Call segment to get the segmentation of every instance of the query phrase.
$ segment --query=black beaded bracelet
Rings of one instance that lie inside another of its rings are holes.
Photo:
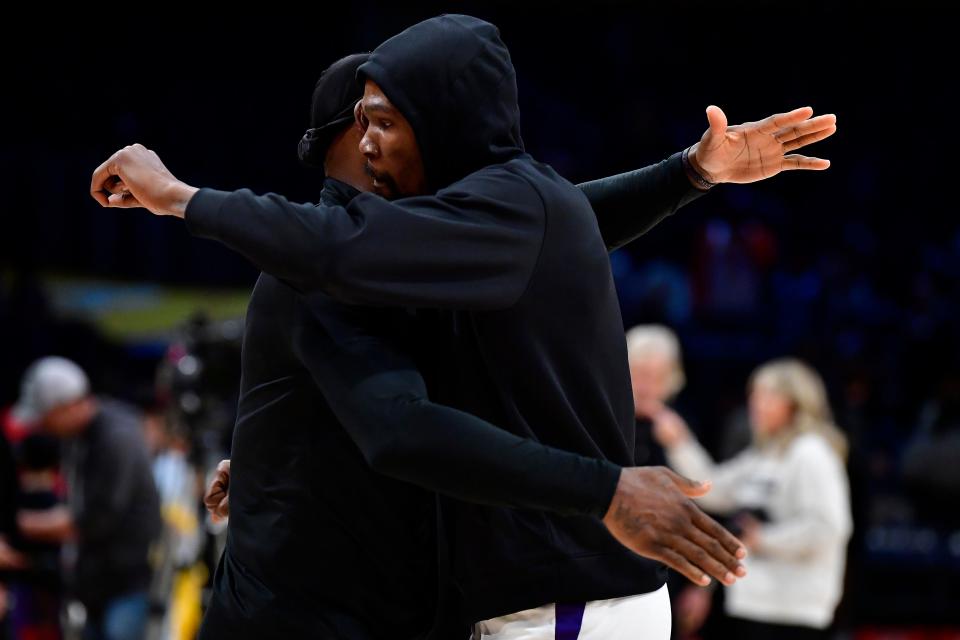
[[[713,187],[717,184],[706,180],[692,165],[689,159],[690,146],[681,153],[681,158],[683,166],[687,174],[696,185],[702,189],[707,190]]]

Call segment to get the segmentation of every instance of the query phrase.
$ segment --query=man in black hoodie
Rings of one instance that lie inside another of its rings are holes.
[[[555,601],[582,602],[656,591],[664,583],[660,566],[624,550],[617,539],[648,556],[664,560],[701,583],[706,576],[688,560],[727,580],[737,569],[731,544],[682,494],[683,481],[641,469],[621,469],[631,463],[632,415],[621,324],[603,244],[587,199],[570,184],[522,152],[512,64],[493,26],[471,18],[450,16],[423,22],[382,45],[359,71],[368,82],[362,115],[370,125],[361,144],[379,190],[404,194],[406,188],[438,193],[390,203],[369,193],[355,197],[347,207],[294,205],[276,196],[196,190],[176,181],[153,153],[137,146],[117,153],[94,173],[92,192],[106,206],[145,206],[158,214],[185,215],[193,232],[221,239],[272,273],[302,288],[320,288],[348,302],[449,308],[450,352],[458,366],[446,376],[448,401],[508,430],[604,462],[590,491],[596,504],[570,517],[510,509],[512,501],[489,501],[490,506],[457,505],[448,510],[456,578],[466,597],[468,618],[477,621]],[[754,181],[794,164],[818,169],[816,160],[783,155],[823,134],[810,124],[809,113],[794,112],[729,130],[714,109],[703,155],[690,163],[702,181]],[[391,144],[405,122],[416,135],[417,149]],[[372,121],[371,116],[395,105],[396,117]],[[661,501],[656,510],[637,496]],[[359,412],[356,421],[376,420]],[[529,476],[546,471],[534,466]]]
[[[231,489],[234,512],[201,638],[284,637],[419,638],[430,628],[438,608],[435,496],[398,479],[481,503],[601,515],[610,501],[602,481],[607,472],[604,461],[559,451],[513,436],[476,418],[430,402],[411,351],[429,370],[430,341],[417,338],[437,326],[428,313],[341,304],[320,291],[306,294],[266,273],[260,275],[248,308],[243,349],[241,393],[233,447],[236,472]],[[326,69],[314,92],[312,126],[299,145],[301,161],[326,171],[321,205],[345,205],[361,191],[373,188],[358,147],[364,132],[354,124],[353,108],[363,92],[354,75],[367,56],[354,54]],[[694,194],[677,162],[609,182],[599,181],[590,187],[610,204],[627,197],[657,218]],[[449,638],[457,632],[443,620],[435,626],[436,638]],[[623,207],[599,203],[605,219],[616,219]],[[212,504],[219,508],[222,497],[212,497]]]

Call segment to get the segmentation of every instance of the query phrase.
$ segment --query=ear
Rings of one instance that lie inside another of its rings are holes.
[[[368,124],[368,122],[363,112],[361,101],[358,101],[354,108],[355,126],[361,133],[365,132]]]

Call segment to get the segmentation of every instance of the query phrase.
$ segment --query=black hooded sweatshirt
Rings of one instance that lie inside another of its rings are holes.
[[[421,319],[408,310],[343,305],[320,291],[306,295],[265,272],[258,280],[248,308],[243,347],[241,392],[232,450],[231,517],[226,548],[216,573],[201,638],[420,638],[433,625],[437,601],[436,496],[410,483],[489,504],[532,507],[566,513],[600,513],[609,497],[605,495],[607,462],[545,447],[496,428],[475,417],[429,401],[420,369],[433,370],[435,313]],[[321,202],[329,206],[348,203],[358,191],[330,177],[325,182]],[[413,353],[419,343],[428,357],[416,362]],[[450,638],[454,632],[438,626],[436,638]]]
[[[456,454],[440,476],[421,467],[431,458],[394,435],[382,450],[390,462],[373,468],[447,493],[497,506],[455,507],[450,514],[457,577],[469,605],[468,617],[478,619],[559,600],[589,600],[650,591],[664,582],[659,568],[619,547],[597,519],[609,503],[621,465],[632,464],[633,426],[623,335],[604,245],[588,201],[577,189],[523,152],[519,132],[513,69],[493,26],[468,17],[449,16],[422,23],[382,45],[361,72],[375,80],[414,125],[432,185],[453,182],[433,195],[389,203],[371,194],[358,196],[347,207],[294,205],[279,197],[200,190],[188,207],[187,222],[194,233],[222,240],[271,273],[304,288],[319,288],[349,302],[462,309],[446,315],[450,325],[448,362],[454,363],[440,388],[443,399],[518,435],[583,454],[594,462],[556,465],[559,453],[514,440],[529,467],[505,481],[493,456],[488,463],[466,467]],[[622,235],[606,243],[613,247],[638,234],[694,196],[676,156],[655,168],[583,186],[599,207],[610,209],[600,224]],[[625,203],[656,185],[658,209],[645,221],[625,215]],[[584,486],[560,499],[548,488],[574,467],[586,469]],[[295,553],[282,553],[262,554],[262,574],[282,574],[298,561]],[[255,509],[238,511],[267,525],[283,524],[283,512],[262,499]],[[441,432],[421,429],[420,447],[456,451],[456,441],[445,442]],[[345,399],[378,378],[366,372],[350,378],[335,396]],[[269,471],[270,450],[251,443],[250,454],[263,475]],[[315,544],[335,555],[350,547],[345,541],[320,535]],[[252,590],[248,607],[271,607],[270,589]],[[374,421],[348,404],[333,409],[353,422]],[[323,606],[315,603],[311,612],[283,608],[284,617],[308,617]],[[280,443],[283,433],[259,434],[262,444]],[[250,494],[270,494],[250,476]],[[506,507],[548,508],[567,517]],[[264,575],[248,570],[244,578],[256,584]],[[250,550],[256,545],[256,525],[248,530]],[[447,87],[440,101],[431,86]],[[231,500],[243,486],[238,473]],[[267,523],[260,510],[277,512]]]

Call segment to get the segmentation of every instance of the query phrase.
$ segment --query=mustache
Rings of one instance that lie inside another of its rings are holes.
[[[364,171],[368,176],[385,184],[392,194],[399,194],[399,189],[394,179],[388,174],[375,171],[368,161],[364,165]]]

